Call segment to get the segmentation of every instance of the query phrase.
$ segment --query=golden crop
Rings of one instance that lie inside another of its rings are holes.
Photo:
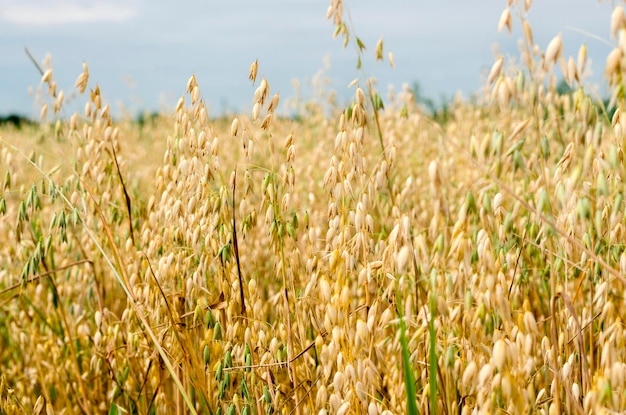
[[[209,118],[196,77],[192,76],[174,112],[141,123],[113,119],[85,64],[74,88],[86,100],[82,113],[64,114],[64,92],[57,87],[52,67],[43,70],[41,83],[50,98],[42,105],[42,124],[0,130],[0,351],[0,413],[204,413],[288,414],[493,413],[619,413],[626,410],[626,358],[624,290],[626,272],[624,186],[625,105],[623,76],[626,20],[622,6],[616,6],[610,24],[616,45],[605,65],[613,94],[609,109],[585,91],[586,45],[575,59],[563,56],[560,34],[542,51],[533,41],[530,23],[522,18],[521,66],[512,66],[497,55],[481,99],[474,104],[456,99],[444,114],[426,115],[407,88],[382,98],[369,78],[355,80],[353,101],[347,108],[302,102],[294,119],[279,116],[280,98],[263,76],[263,62],[250,67],[252,113],[219,119]],[[356,42],[360,55],[366,51],[342,15],[342,1],[333,0],[327,14],[346,43]],[[498,23],[501,31],[515,23],[511,10],[529,8],[531,2],[511,1]],[[556,71],[561,69],[572,93],[557,93]],[[382,40],[375,47],[375,58],[384,60]]]

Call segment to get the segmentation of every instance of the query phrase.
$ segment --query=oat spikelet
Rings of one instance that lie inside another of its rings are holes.
[[[503,369],[506,362],[507,352],[506,344],[503,339],[499,339],[494,345],[492,353],[492,362],[497,369],[501,372]]]
[[[510,11],[511,10],[507,7],[501,14],[498,25],[498,31],[500,32],[506,27],[509,34],[511,34],[512,28],[512,19]]]
[[[624,14],[624,11],[621,5],[618,5],[613,11],[611,15],[611,23],[610,25],[611,35],[615,38],[617,35],[618,30],[624,26],[626,22],[626,18]]]
[[[570,85],[575,81],[579,81],[579,75],[577,70],[576,63],[573,58],[574,57],[569,57],[565,74],[566,80]]]
[[[278,93],[274,95],[269,104],[267,110],[268,113],[273,113],[277,107],[279,103],[280,99],[280,93]]]
[[[464,371],[462,377],[462,384],[465,388],[469,390],[472,386],[473,385],[478,368],[475,362],[471,361],[472,362],[469,362]]]
[[[252,115],[253,115],[252,119],[254,121],[258,119],[260,115],[261,105],[259,102],[256,102],[253,107]]]
[[[89,78],[89,70],[88,66],[86,62],[83,62],[83,71],[78,77],[76,81],[74,86],[78,89],[81,94],[85,92]]]
[[[607,77],[611,77],[616,71],[617,73],[623,54],[622,49],[616,46],[610,53],[607,58],[606,62],[604,75]]]
[[[62,91],[60,91],[55,101],[53,109],[54,111],[54,113],[58,113],[60,110],[63,104],[64,98],[64,92]]]
[[[410,258],[410,250],[409,246],[404,245],[397,254],[396,258],[397,270],[399,273],[403,273],[405,270]]]
[[[497,82],[494,90],[495,96],[499,104],[503,106],[507,104],[510,100],[511,96],[511,92],[508,83],[504,77],[500,76]]]
[[[238,117],[235,117],[232,122],[231,127],[231,135],[234,137],[236,137],[239,129],[239,121]]]
[[[197,85],[195,74],[191,74],[193,75],[188,79],[186,87],[186,92],[190,94]]]
[[[533,0],[524,0],[524,10],[527,14],[528,13],[533,4]]]
[[[577,62],[577,68],[579,75],[583,74],[585,69],[587,58],[587,48],[585,43],[583,43],[580,48],[579,50]]]
[[[333,20],[334,25],[340,25],[342,22],[342,13],[343,11],[342,0],[331,0],[331,4],[327,10],[327,14],[326,16],[327,20]]]
[[[251,64],[249,71],[249,79],[252,81],[253,85],[256,81],[257,74],[258,68],[258,59]]]
[[[514,139],[527,127],[531,120],[531,118],[529,118],[517,124],[514,129],[510,136],[509,140],[513,140]]]
[[[532,30],[530,25],[528,21],[524,19],[523,25],[524,35],[528,45],[532,47],[534,44],[534,40]]]
[[[48,83],[52,79],[53,71],[52,69],[47,69],[42,76],[41,81],[41,83]]]
[[[562,50],[562,38],[561,34],[559,34],[551,40],[546,50],[545,56],[545,60],[546,64],[550,63],[555,64],[561,54]]]
[[[254,100],[262,105],[266,102],[265,101],[269,95],[269,84],[265,78],[263,78],[259,86],[255,91],[254,98]]]
[[[488,83],[491,85],[500,74],[503,65],[504,59],[504,57],[500,57],[500,58],[496,60],[492,67],[488,77]]]
[[[46,103],[42,105],[40,113],[40,120],[44,121],[46,119],[48,111],[48,104]]]
[[[383,59],[383,42],[382,38],[380,39],[379,39],[376,45],[375,52],[376,60],[378,60],[382,61]]]

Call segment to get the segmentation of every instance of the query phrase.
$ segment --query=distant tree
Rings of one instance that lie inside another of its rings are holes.
[[[10,114],[6,116],[0,116],[0,127],[5,126],[12,126],[16,128],[16,129],[20,129],[24,126],[31,125],[34,123],[27,118],[20,115],[14,114]]]
[[[599,114],[604,114],[608,120],[611,120],[616,110],[616,105],[610,106],[611,102],[609,98],[597,99],[592,99],[594,107]],[[577,90],[569,85],[563,77],[558,83],[556,88],[556,92],[560,95],[572,95]]]
[[[431,98],[423,95],[421,86],[417,80],[412,83],[411,90],[415,103],[425,108],[433,118],[436,121],[440,124],[445,124],[449,119],[450,112],[449,111],[449,100],[442,96],[439,105]]]
[[[557,93],[560,95],[568,95],[573,93],[574,91],[574,87],[573,89],[563,77],[558,83],[556,89]]]
[[[429,97],[423,95],[421,86],[418,81],[414,81],[411,87],[411,91],[413,95],[415,103],[424,107],[433,115],[437,112],[437,107],[433,99]]]

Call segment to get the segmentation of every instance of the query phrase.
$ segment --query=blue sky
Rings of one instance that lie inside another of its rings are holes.
[[[183,93],[189,75],[196,74],[203,95],[215,115],[224,110],[249,111],[254,90],[247,78],[249,65],[259,59],[259,75],[268,78],[272,93],[280,91],[282,99],[294,95],[293,80],[297,78],[304,87],[329,62],[330,67],[323,72],[341,98],[349,95],[348,83],[356,77],[354,48],[343,49],[341,40],[332,38],[333,25],[325,19],[328,1],[316,0],[214,1],[110,0],[106,2],[89,0],[0,0],[0,114],[17,113],[33,117],[39,114],[33,97],[28,94],[29,87],[37,87],[40,77],[24,52],[26,46],[40,62],[49,52],[59,86],[69,92],[85,60],[90,65],[90,84],[97,82],[114,111],[162,110],[172,108]],[[425,94],[434,98],[451,97],[459,90],[466,96],[478,90],[493,61],[494,44],[499,44],[500,52],[517,57],[517,39],[521,36],[520,23],[514,18],[514,35],[497,32],[498,17],[506,5],[506,0],[385,1],[363,0],[345,0],[344,4],[371,57],[377,38],[383,37],[386,50],[395,53],[396,69],[367,59],[364,64],[367,75],[376,77],[381,91],[391,84],[398,90],[404,82],[419,81]],[[549,0],[534,2],[529,15],[536,43],[544,48],[556,34],[562,33],[565,55],[576,55],[581,42],[587,42],[594,82],[602,86],[606,82],[602,77],[604,62],[614,43],[609,34],[611,3],[592,0]]]

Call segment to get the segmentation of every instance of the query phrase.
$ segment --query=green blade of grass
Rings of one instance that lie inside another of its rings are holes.
[[[430,411],[431,415],[435,415],[436,413],[438,388],[437,381],[437,371],[438,359],[436,349],[436,334],[434,324],[434,320],[436,313],[436,297],[435,293],[436,285],[436,278],[437,272],[434,268],[431,272],[431,276],[430,305],[430,318],[428,323],[429,329],[429,390]]]
[[[415,415],[419,414],[416,402],[416,398],[415,379],[410,361],[410,355],[408,347],[408,342],[406,336],[406,325],[402,311],[402,307],[399,295],[398,298],[397,312],[399,317],[400,325],[400,340],[402,351],[402,358],[404,379],[405,389],[407,397],[407,413],[410,415]]]

